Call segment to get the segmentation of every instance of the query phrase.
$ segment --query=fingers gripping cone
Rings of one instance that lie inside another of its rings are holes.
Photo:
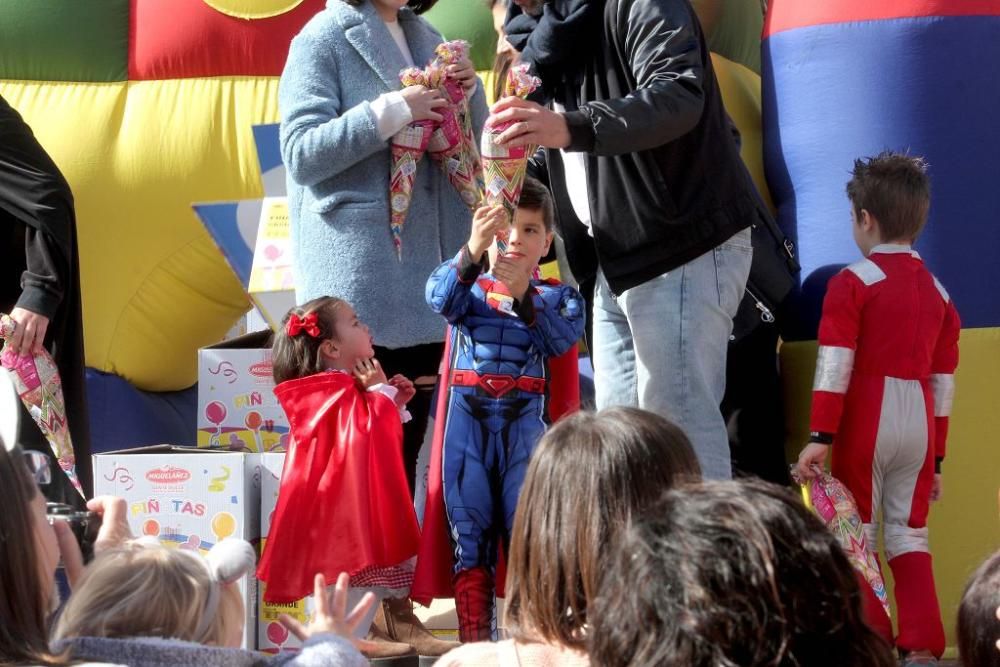
[[[69,430],[61,381],[54,359],[44,350],[38,354],[21,356],[7,346],[18,324],[8,315],[0,313],[0,338],[5,343],[0,356],[0,365],[9,370],[14,381],[18,395],[46,438],[61,467],[82,497],[83,492],[75,471],[75,455]]]

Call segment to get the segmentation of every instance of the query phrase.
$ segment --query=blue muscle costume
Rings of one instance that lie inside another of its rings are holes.
[[[526,299],[519,303],[506,294],[494,290],[495,279],[471,258],[465,246],[456,257],[435,269],[426,286],[427,303],[452,325],[447,419],[444,433],[442,478],[446,511],[455,547],[456,603],[461,608],[461,574],[477,568],[493,573],[498,545],[509,540],[517,499],[531,453],[547,426],[548,358],[566,353],[583,335],[585,315],[583,300],[577,290],[554,281],[531,281]]]

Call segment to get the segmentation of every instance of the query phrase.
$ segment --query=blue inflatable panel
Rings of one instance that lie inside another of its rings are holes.
[[[86,376],[93,454],[119,449],[153,444],[196,445],[197,385],[185,390],[172,392],[147,392],[139,390],[119,376],[87,368]]]
[[[933,189],[929,224],[915,246],[955,300],[965,327],[1000,327],[1000,223],[1000,188],[995,177],[1000,160],[1000,131],[996,121],[1000,103],[1000,83],[994,71],[1000,60],[1000,16],[958,16],[903,18],[809,26],[778,32],[763,41],[763,102],[766,171],[781,226],[797,243],[804,283],[821,268],[852,263],[861,257],[851,234],[850,206],[844,191],[855,159],[889,149],[925,156],[929,163]],[[796,328],[803,337],[815,336],[814,324],[801,321]],[[813,291],[801,297],[813,302],[818,295]]]

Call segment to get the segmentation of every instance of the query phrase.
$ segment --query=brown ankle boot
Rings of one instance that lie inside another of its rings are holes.
[[[413,612],[413,602],[407,598],[388,598],[383,601],[381,608],[377,611],[373,626],[385,627],[386,633],[395,641],[404,642],[412,646],[419,656],[440,656],[459,646],[459,643],[437,639],[422,623]]]
[[[367,648],[361,651],[364,656],[369,659],[392,658],[414,655],[414,648],[410,645],[406,643],[394,641],[377,623],[373,623],[366,639],[375,644],[371,648]]]

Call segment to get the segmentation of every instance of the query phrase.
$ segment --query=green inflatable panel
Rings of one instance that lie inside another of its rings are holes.
[[[433,9],[424,14],[425,18],[449,40],[464,39],[471,44],[471,58],[478,72],[492,69],[496,45],[496,35],[493,28],[491,13],[484,0],[439,0]]]
[[[692,4],[702,23],[710,50],[730,60],[741,64],[759,75],[761,70],[760,49],[764,10],[761,0],[692,0]]]
[[[0,63],[0,79],[43,81],[108,82],[126,80],[128,71],[129,0],[0,0],[0,43],[3,53]]]

